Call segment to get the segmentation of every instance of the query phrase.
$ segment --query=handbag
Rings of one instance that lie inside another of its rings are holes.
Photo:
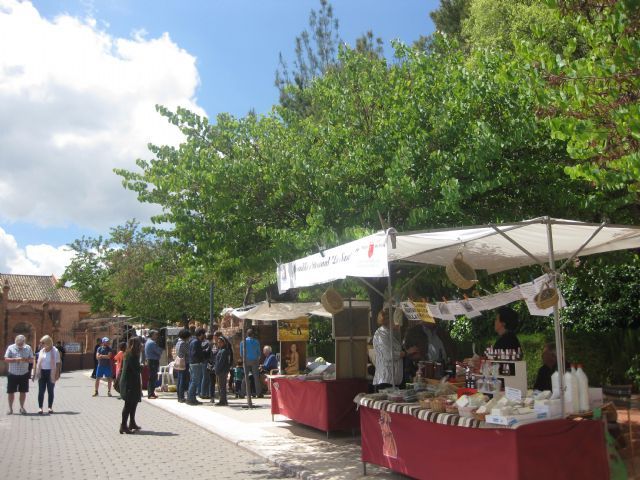
[[[174,367],[173,365],[174,370],[183,371],[181,370],[186,370],[186,359],[183,357],[176,357],[174,361]]]

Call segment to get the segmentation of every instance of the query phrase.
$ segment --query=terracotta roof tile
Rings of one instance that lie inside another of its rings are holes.
[[[56,288],[56,280],[54,276],[6,274],[0,273],[0,288],[2,288],[7,280],[10,287],[8,301],[30,301],[60,303],[85,303],[80,299],[80,295],[78,291],[67,287]]]

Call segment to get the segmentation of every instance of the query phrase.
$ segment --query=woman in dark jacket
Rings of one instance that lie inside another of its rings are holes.
[[[122,419],[119,432],[129,434],[134,433],[142,428],[135,423],[135,413],[142,396],[141,373],[140,356],[141,344],[138,337],[134,337],[129,339],[121,372],[120,385],[120,397],[124,400],[124,404],[122,412]],[[127,426],[127,418],[129,418],[129,423]]]
[[[227,400],[227,380],[231,366],[231,346],[224,337],[218,335],[217,342],[218,350],[215,358],[214,369],[219,387],[219,401],[215,406],[224,406],[228,405]]]

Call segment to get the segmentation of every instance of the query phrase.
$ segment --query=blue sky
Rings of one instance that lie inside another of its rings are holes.
[[[277,92],[273,84],[279,51],[288,59],[293,59],[294,38],[307,27],[309,14],[312,9],[319,10],[319,0],[210,0],[206,1],[120,0],[65,0],[53,2],[40,0],[33,3],[48,19],[65,11],[77,17],[89,14],[95,17],[105,30],[116,36],[127,37],[136,31],[143,30],[151,37],[156,37],[167,31],[178,45],[197,57],[197,66],[202,81],[197,93],[198,100],[210,116],[223,111],[242,116],[252,108],[261,113],[267,112],[277,100]],[[396,38],[408,43],[434,31],[429,13],[439,5],[439,0],[398,0],[392,1],[370,0],[337,0],[332,3],[335,17],[339,20],[341,37],[351,46],[360,35],[370,30],[384,40],[387,56],[393,52],[389,42]]]
[[[21,120],[0,114],[0,125],[11,123],[11,132],[0,135],[0,169],[12,174],[0,185],[0,249],[0,271],[21,269],[46,270],[51,264],[29,256],[28,245],[48,244],[50,256],[60,252],[60,247],[83,235],[96,236],[134,216],[143,221],[153,211],[147,206],[138,206],[131,192],[124,191],[112,171],[114,167],[134,168],[135,157],[145,155],[147,142],[177,142],[175,134],[150,125],[160,120],[152,109],[154,103],[179,104],[213,117],[223,111],[242,117],[251,109],[265,114],[278,99],[274,78],[280,52],[292,62],[295,37],[307,27],[310,9],[319,10],[319,0],[212,0],[206,1],[92,0],[33,1],[32,6],[13,0],[0,0],[0,29],[15,26],[14,33],[0,33],[0,66],[9,72],[29,72],[32,76],[0,77],[0,101],[15,108]],[[342,39],[352,45],[357,37],[369,30],[384,40],[386,56],[392,56],[391,40],[396,39],[409,43],[434,30],[428,13],[437,7],[440,0],[336,0],[332,3]],[[45,57],[38,57],[38,41],[47,52]],[[15,249],[12,262],[1,251]],[[25,189],[18,185],[31,184],[35,177],[38,183]],[[42,92],[46,102],[33,93]]]

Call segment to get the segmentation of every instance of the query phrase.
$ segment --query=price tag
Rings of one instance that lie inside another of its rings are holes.
[[[520,389],[509,387],[505,387],[505,394],[508,400],[516,402],[520,402],[522,398],[522,393]]]

